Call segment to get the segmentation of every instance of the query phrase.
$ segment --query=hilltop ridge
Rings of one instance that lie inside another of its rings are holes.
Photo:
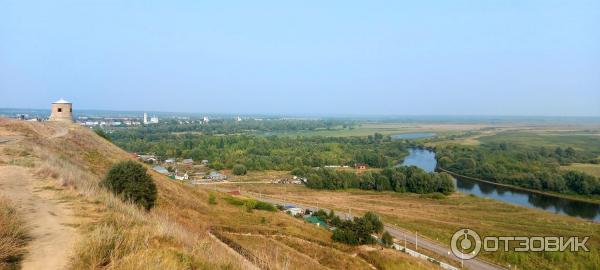
[[[14,185],[6,179],[25,178],[34,197],[37,192],[46,193],[46,205],[58,207],[61,211],[45,211],[65,227],[56,229],[72,236],[68,245],[53,243],[66,250],[65,254],[52,254],[61,261],[55,269],[280,269],[288,268],[299,269],[395,269],[389,266],[418,269],[431,269],[433,265],[393,251],[361,247],[353,247],[331,242],[331,232],[282,213],[247,209],[228,203],[228,195],[214,193],[217,204],[208,204],[209,191],[186,185],[149,170],[158,188],[157,206],[149,213],[121,200],[99,187],[98,183],[114,163],[132,158],[129,154],[87,129],[79,126],[47,122],[29,122],[0,119],[0,136],[5,142],[0,144],[0,169],[19,171],[21,176],[0,178],[0,185]],[[25,270],[29,259],[44,263],[44,257],[36,254],[35,225],[21,265]],[[12,201],[27,222],[31,220],[31,215],[22,209],[19,201]],[[53,228],[39,226],[52,234]]]

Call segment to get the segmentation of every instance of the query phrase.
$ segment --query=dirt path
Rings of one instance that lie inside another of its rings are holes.
[[[25,256],[22,265],[22,270],[35,269],[63,269],[67,266],[77,235],[75,228],[76,221],[71,208],[67,203],[58,201],[56,192],[52,190],[41,188],[42,182],[31,173],[27,168],[9,165],[0,165],[0,195],[8,199],[14,203],[30,228],[31,241],[28,245],[28,252]]]

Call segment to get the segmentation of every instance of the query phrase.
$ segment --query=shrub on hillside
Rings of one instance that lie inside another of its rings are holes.
[[[385,231],[382,236],[381,242],[385,247],[389,247],[392,246],[393,242],[393,238],[389,232],[387,231]]]
[[[367,212],[363,217],[356,217],[352,220],[343,221],[335,223],[339,223],[337,228],[332,236],[332,240],[352,245],[371,244],[376,243],[375,239],[370,235],[374,233],[379,233],[383,231],[383,224],[377,215],[371,212]]]
[[[155,201],[157,196],[157,190],[152,178],[147,172],[146,168],[140,164],[134,161],[125,161],[117,164],[112,167],[104,179],[102,180],[101,185],[109,190],[116,195],[127,201],[131,201],[143,207],[147,210],[151,209],[155,205]]]
[[[208,203],[214,205],[216,205],[217,204],[216,199],[216,198],[215,194],[211,193],[209,193],[208,199]]]
[[[247,173],[247,169],[244,165],[238,164],[237,164],[233,166],[233,174],[236,175],[245,175]]]

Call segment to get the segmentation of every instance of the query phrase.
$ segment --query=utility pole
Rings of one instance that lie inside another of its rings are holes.
[[[415,250],[418,250],[418,232],[415,232]]]
[[[404,237],[404,251],[407,252],[406,237],[406,233],[403,233]]]

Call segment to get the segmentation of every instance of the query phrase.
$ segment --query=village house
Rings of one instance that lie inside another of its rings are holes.
[[[170,158],[166,160],[165,159],[164,163],[169,164],[174,164],[176,162],[175,158]]]
[[[153,170],[157,172],[165,175],[169,175],[169,171],[165,168],[161,166],[155,166],[154,165]]]
[[[189,158],[191,159],[183,159],[182,161],[182,165],[187,166],[192,166],[193,164],[193,159]]]
[[[359,170],[363,170],[367,169],[367,165],[363,163],[355,163],[355,169]]]
[[[173,175],[174,179],[179,180],[189,180],[189,176],[187,172],[186,172],[182,175],[178,175],[177,173]]]
[[[284,210],[287,214],[288,213],[293,216],[299,215],[303,215],[304,213],[304,209],[297,207],[293,205],[286,205],[285,207],[284,205]]]
[[[227,176],[223,174],[216,172],[212,171],[208,176],[206,176],[207,178],[215,181],[219,181],[226,180],[227,178]]]
[[[155,155],[137,155],[138,158],[142,161],[148,163],[156,163],[157,161],[157,157],[156,159]]]

